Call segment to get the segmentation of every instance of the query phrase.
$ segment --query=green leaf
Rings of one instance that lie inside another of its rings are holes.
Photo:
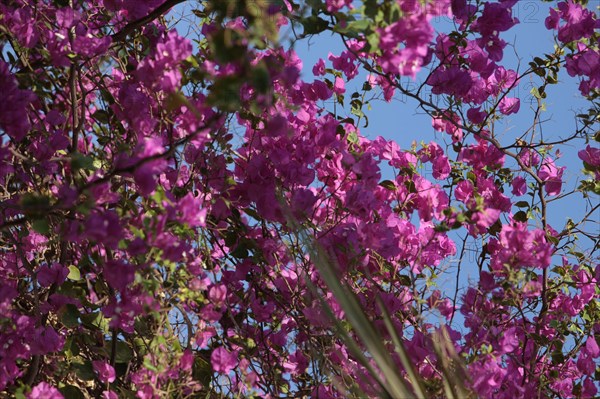
[[[46,217],[48,211],[50,207],[51,201],[50,197],[43,195],[38,195],[34,193],[25,193],[20,200],[20,204],[26,216],[34,218],[41,218]]]
[[[244,209],[244,211],[245,214],[256,220],[261,220],[261,218],[260,214],[253,209],[249,208]]]
[[[248,249],[246,245],[247,244],[242,241],[235,249],[231,254],[234,257],[239,259],[243,259],[248,258],[249,254],[249,253]]]
[[[200,65],[199,64],[195,56],[189,56],[185,61],[189,63],[195,68],[199,68]],[[192,12],[196,11],[197,12],[199,10],[192,10]]]
[[[557,245],[559,243],[559,239],[556,237],[548,235],[546,235],[546,239],[551,243],[555,245]]]
[[[528,220],[527,213],[523,211],[518,211],[513,217],[515,221],[525,222]]]
[[[90,313],[82,314],[80,316],[81,321],[82,320],[83,325],[90,329],[99,328],[101,329],[103,324],[107,324],[101,312],[92,312],[94,313]]]
[[[489,234],[496,236],[501,232],[502,228],[502,224],[499,218],[495,223],[490,226],[488,230]]]
[[[327,21],[315,15],[309,17],[302,20],[301,22],[303,26],[304,30],[304,35],[318,34],[324,31],[328,28],[329,24]]]
[[[50,234],[50,228],[48,220],[44,218],[40,219],[37,219],[32,222],[32,226],[33,230],[40,234],[45,235],[47,235],[46,236]]]
[[[26,395],[24,393],[25,388],[24,386],[20,386],[14,393],[14,398],[17,399],[27,399]]]
[[[95,170],[94,161],[93,157],[86,156],[78,152],[71,154],[71,166],[73,170],[77,170],[81,169],[86,170],[91,170],[91,171]]]
[[[133,357],[133,351],[127,342],[122,341],[118,340],[116,343],[115,356],[115,363],[129,363]],[[112,349],[112,342],[113,341],[109,340],[105,342],[105,348],[108,353],[111,353]]]
[[[227,64],[231,62],[235,62],[242,61],[244,56],[247,54],[247,48],[242,43],[239,31],[238,33],[233,29],[226,29],[218,31],[210,37],[210,47],[217,61],[222,64]]]
[[[399,275],[397,276],[399,284],[405,286],[409,287],[413,285],[412,284],[410,277],[406,275]]]
[[[76,305],[71,304],[67,304],[62,311],[61,316],[61,321],[66,327],[70,328],[74,328],[79,326],[79,318],[80,314],[78,309]]]
[[[359,139],[357,133],[355,132],[350,132],[347,137],[347,141],[352,144],[357,144],[359,143]]]
[[[263,64],[259,64],[252,70],[251,75],[252,84],[256,89],[259,93],[264,94],[268,92],[271,87],[271,82],[272,80],[268,71],[267,67]]]
[[[67,385],[65,386],[59,389],[59,390],[64,397],[70,399],[85,399],[84,395],[78,387],[71,385]]]
[[[243,82],[238,76],[229,76],[227,77],[219,78],[212,86],[206,100],[209,105],[219,108],[225,111],[233,112],[238,111],[241,105],[241,101],[239,95],[241,86]]]
[[[93,381],[96,377],[91,363],[88,359],[82,363],[76,362],[78,363],[72,363],[71,367],[75,372],[78,377],[85,381]]]
[[[368,51],[371,53],[378,53],[379,51],[380,37],[378,34],[370,34],[366,36],[366,38],[368,46]]]
[[[143,366],[147,369],[154,372],[158,372],[159,370],[152,364],[151,359],[150,359],[146,357],[143,362]]]
[[[96,119],[99,122],[104,124],[108,124],[110,120],[110,116],[108,112],[104,110],[98,110],[92,114],[92,118]]]
[[[594,172],[599,169],[598,167],[594,166],[591,165],[584,161],[583,160],[584,169],[591,172]]]
[[[69,269],[69,273],[67,276],[68,279],[74,281],[79,281],[81,278],[81,274],[79,269],[74,265],[71,265],[67,268]]]
[[[385,180],[381,182],[380,181],[379,185],[389,190],[393,191],[397,191],[397,188],[394,182],[390,180]]]
[[[213,374],[211,365],[209,361],[211,352],[210,350],[200,350],[196,356],[195,355],[192,371],[192,378],[206,386],[209,385]]]
[[[352,38],[357,38],[367,30],[370,26],[371,22],[367,19],[362,19],[347,23],[343,26],[341,23],[336,25],[333,29],[336,32]]]

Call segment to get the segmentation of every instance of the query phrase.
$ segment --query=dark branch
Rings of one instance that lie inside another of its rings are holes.
[[[184,2],[186,0],[168,0],[166,1],[155,9],[146,16],[134,21],[129,23],[118,32],[111,36],[113,42],[120,42],[126,39],[128,35],[137,29],[151,22],[163,14],[176,5]]]

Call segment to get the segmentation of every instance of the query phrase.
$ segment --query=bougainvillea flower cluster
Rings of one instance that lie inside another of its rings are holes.
[[[515,16],[516,0],[484,1],[313,1],[306,5],[290,1],[69,1],[13,0],[0,3],[0,389],[0,395],[24,398],[174,398],[207,397],[301,398],[392,397],[388,375],[355,324],[346,300],[326,281],[325,262],[370,322],[401,381],[410,382],[417,397],[446,397],[457,389],[474,398],[592,398],[599,394],[600,272],[597,225],[600,166],[599,134],[594,131],[600,95],[599,18],[585,1],[560,1],[550,7],[544,24],[556,43],[519,67],[504,62],[511,30],[521,22]],[[432,120],[427,132],[415,132],[413,146],[401,146],[393,138],[365,135],[370,97],[391,102],[398,94],[410,99]],[[589,107],[576,116],[575,130],[555,140],[541,134],[547,87],[574,83]],[[291,44],[318,34],[334,34],[341,47],[306,66]],[[533,122],[514,135],[501,132],[501,121],[528,112],[514,89],[532,81]],[[575,197],[585,210],[562,225],[551,214]],[[455,356],[444,356],[435,338],[444,333]],[[454,26],[441,31],[435,21],[451,18]],[[570,167],[561,155],[568,151],[580,168]],[[422,78],[420,87],[405,83]],[[567,180],[576,173],[577,187]]]

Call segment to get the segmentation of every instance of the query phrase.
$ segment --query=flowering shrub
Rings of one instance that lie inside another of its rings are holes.
[[[309,6],[291,1],[201,1],[194,4],[188,27],[198,35],[186,37],[164,16],[182,0],[144,1],[9,1],[0,3],[0,92],[0,395],[28,398],[349,397],[593,398],[598,394],[600,375],[600,264],[597,256],[600,179],[600,137],[593,127],[599,117],[600,79],[599,18],[579,0],[560,1],[551,8],[544,25],[555,34],[555,45],[519,71],[504,65],[505,33],[520,23],[512,11],[517,1],[311,1]],[[361,135],[368,93],[390,101],[399,93],[412,99],[430,116],[432,129],[443,133],[442,140],[401,148],[395,141]],[[551,143],[538,133],[547,88],[558,83],[561,70],[580,81],[578,89],[590,107],[577,116],[577,130]],[[315,78],[302,78],[302,59],[279,37],[284,28],[296,33],[295,40],[331,31],[345,48],[309,67]],[[496,128],[503,118],[523,111],[520,99],[510,94],[525,78],[536,83],[531,92],[536,101],[534,122],[510,140]],[[566,167],[552,147],[576,151],[582,168],[577,188],[565,188]],[[480,243],[477,259],[478,279],[466,282],[459,278],[468,238]],[[573,199],[586,208],[581,218],[551,227],[549,213]],[[454,31],[436,32],[433,19],[442,16],[454,19]],[[443,272],[454,272],[457,285],[453,291],[436,284]],[[427,73],[423,86],[410,90],[404,80]],[[426,87],[443,102],[434,102],[421,90]]]

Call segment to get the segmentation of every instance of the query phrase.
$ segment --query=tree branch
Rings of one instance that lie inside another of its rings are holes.
[[[163,14],[176,5],[184,2],[187,0],[168,0],[166,1],[155,9],[146,16],[134,21],[129,23],[118,32],[111,36],[113,42],[120,42],[125,40],[130,33],[143,26],[151,22]]]

